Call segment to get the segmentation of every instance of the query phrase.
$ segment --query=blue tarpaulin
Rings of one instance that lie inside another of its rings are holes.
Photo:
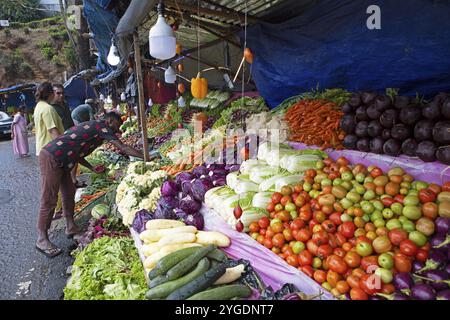
[[[96,96],[92,87],[87,80],[80,78],[74,78],[64,84],[64,92],[65,98],[71,110],[75,109],[79,105],[84,103],[85,99],[91,98],[95,100]]]
[[[23,93],[25,97],[24,103],[28,109],[33,109],[36,103],[34,96],[36,85],[34,84],[21,84],[10,87],[0,89],[0,99],[3,100],[7,97],[6,102],[6,107],[19,107],[22,103],[19,96]]]
[[[247,44],[254,54],[254,61],[252,71],[258,90],[272,108],[287,98],[318,87],[322,89],[340,87],[350,91],[367,90],[383,91],[387,88],[399,88],[402,95],[414,95],[418,93],[428,96],[450,89],[450,1],[444,0],[374,1],[330,0],[320,0],[294,18],[281,24],[259,24],[248,29]],[[381,29],[370,30],[367,26],[367,21],[371,15],[367,13],[367,8],[372,5],[378,5],[381,10]]]

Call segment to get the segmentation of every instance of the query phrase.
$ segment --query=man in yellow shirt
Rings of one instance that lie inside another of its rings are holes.
[[[64,129],[62,120],[54,108],[50,104],[54,97],[54,93],[52,85],[48,82],[43,82],[38,88],[35,95],[36,99],[38,102],[35,108],[34,115],[34,119],[36,135],[36,155],[39,156],[41,149],[51,141],[55,139],[64,132]]]

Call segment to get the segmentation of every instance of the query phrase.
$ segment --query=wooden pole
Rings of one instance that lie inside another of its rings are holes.
[[[135,63],[136,67],[135,71],[136,79],[138,87],[138,99],[139,97],[138,104],[139,114],[141,122],[141,126],[143,143],[144,155],[144,162],[148,162],[149,160],[148,138],[147,131],[147,126],[145,108],[145,103],[143,85],[143,78],[141,60],[141,55],[139,43],[139,39],[137,29],[133,34],[134,47],[135,55]]]

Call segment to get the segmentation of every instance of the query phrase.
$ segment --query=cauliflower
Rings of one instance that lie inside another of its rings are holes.
[[[161,196],[161,189],[159,188],[154,188],[150,194],[140,202],[139,206],[139,210],[144,209],[149,210],[147,211],[152,211],[156,210],[157,202]]]

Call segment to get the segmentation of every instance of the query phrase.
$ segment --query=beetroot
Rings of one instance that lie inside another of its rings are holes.
[[[398,141],[394,139],[390,139],[384,143],[383,148],[383,152],[388,155],[393,156],[398,156],[401,152],[401,143]]]
[[[408,156],[414,157],[415,155],[416,157],[416,150],[418,146],[418,145],[417,141],[411,138],[406,140],[405,140],[402,145],[402,153]]]
[[[441,146],[443,147],[439,147],[436,152],[436,157],[438,161],[444,164],[450,165],[450,146]]]
[[[406,125],[410,125],[414,124],[418,121],[419,121],[422,115],[422,111],[420,107],[412,104],[405,107],[400,110],[399,117],[400,121]]]
[[[441,145],[443,145],[450,144],[450,121],[442,121],[437,123],[436,123],[433,129],[432,133],[434,141]]]
[[[416,151],[416,154],[422,161],[427,162],[432,162],[436,160],[435,153],[436,155],[436,147],[434,143],[430,141],[423,141],[419,143],[419,144]]]
[[[432,139],[432,133],[434,124],[433,121],[429,120],[421,120],[415,125],[414,130],[414,136],[417,141],[433,140]]]

